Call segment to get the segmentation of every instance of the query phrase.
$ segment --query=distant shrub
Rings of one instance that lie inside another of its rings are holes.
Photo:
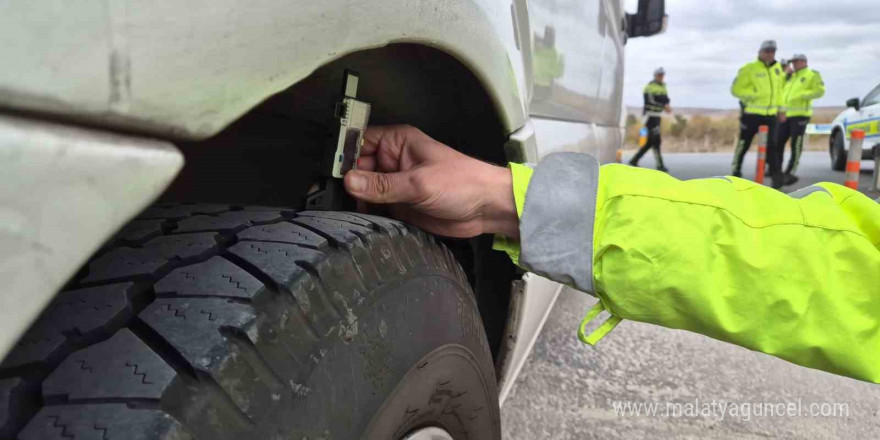
[[[675,115],[675,121],[671,125],[669,131],[672,137],[680,137],[686,128],[688,124],[687,118],[682,115]]]

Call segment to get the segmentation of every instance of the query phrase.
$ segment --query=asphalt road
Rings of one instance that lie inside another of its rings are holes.
[[[625,320],[594,348],[577,341],[576,330],[584,313],[596,300],[586,294],[566,289],[560,296],[502,411],[503,438],[509,440],[574,439],[833,439],[878,438],[880,434],[880,386],[796,366],[775,358],[685,331],[672,330]],[[729,174],[730,153],[664,155],[665,164],[675,176],[685,179]],[[804,153],[799,175],[803,178],[792,190],[822,180],[843,182],[843,173],[831,172],[826,153]],[[615,405],[627,403],[657,404],[655,416],[637,415],[615,413]],[[872,164],[864,161],[861,186],[868,189]],[[642,166],[654,166],[652,157],[646,157]],[[743,168],[754,171],[754,157]]]

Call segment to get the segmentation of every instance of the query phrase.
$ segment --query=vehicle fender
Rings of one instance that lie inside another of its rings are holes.
[[[183,165],[183,157],[171,143],[142,138],[105,133],[52,123],[32,121],[0,115],[0,279],[4,280],[0,288],[0,357],[4,356],[24,331],[68,280],[107,239],[160,195]]]
[[[55,114],[99,124],[185,139],[201,139],[211,136],[267,98],[302,80],[317,68],[348,53],[399,42],[417,43],[439,48],[460,60],[484,83],[509,133],[525,124],[523,63],[516,35],[512,4],[486,0],[353,2],[345,0],[294,3],[278,0],[195,0],[188,2],[161,0],[137,6],[124,1],[102,2],[5,2],[0,5],[0,16],[12,18],[0,30],[2,40],[33,43],[0,45],[0,58],[15,69],[0,69],[0,106]]]

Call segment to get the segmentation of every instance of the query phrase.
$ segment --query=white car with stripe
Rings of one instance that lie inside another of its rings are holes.
[[[863,99],[853,98],[847,101],[847,108],[836,117],[832,123],[829,150],[833,169],[839,171],[844,169],[850,145],[851,133],[855,130],[863,130],[865,134],[862,157],[863,160],[873,159],[873,147],[880,144],[880,84],[866,95]]]

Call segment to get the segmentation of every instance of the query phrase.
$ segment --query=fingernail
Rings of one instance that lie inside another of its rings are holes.
[[[350,172],[351,175],[349,179],[349,189],[355,192],[362,192],[366,189],[367,183],[366,178],[362,175],[358,173],[354,172]]]

